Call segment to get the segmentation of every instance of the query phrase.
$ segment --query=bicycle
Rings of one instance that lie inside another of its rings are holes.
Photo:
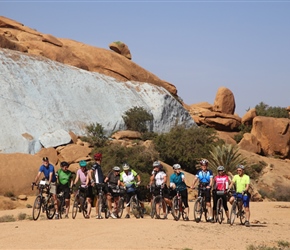
[[[98,194],[98,200],[97,204],[98,212],[97,218],[100,219],[102,219],[103,218],[101,214],[104,213],[106,219],[108,219],[110,215],[110,212],[108,206],[107,200],[103,190],[106,184],[104,183],[97,183],[95,187],[96,187]]]
[[[194,205],[194,218],[197,223],[199,223],[201,220],[202,214],[204,214],[205,220],[206,221],[207,221],[208,215],[208,211],[206,205],[205,197],[205,193],[206,187],[198,187],[198,197]]]
[[[224,195],[225,193],[225,191],[216,191],[216,195],[220,197],[218,198],[216,208],[215,220],[219,222],[219,224],[221,224],[223,220],[224,213],[223,200],[221,195]]]
[[[238,217],[240,218],[240,222],[243,226],[245,224],[246,220],[246,218],[243,203],[243,198],[244,194],[240,193],[235,193],[234,197],[235,197],[234,201],[233,201],[231,210],[230,215],[230,225],[233,225],[234,222],[236,217]]]
[[[117,193],[119,193],[119,199],[114,210],[114,214],[118,217],[116,218],[121,218],[123,214],[125,199],[126,192],[124,188],[121,186],[120,185],[119,189],[113,190]]]
[[[75,219],[78,212],[78,211],[83,213],[84,218],[86,218],[87,212],[87,206],[88,206],[86,198],[87,188],[86,188],[79,186],[77,191],[75,195],[72,211],[72,218]]]
[[[177,194],[173,197],[172,202],[172,215],[174,219],[174,220],[178,221],[182,215],[182,217],[184,221],[187,217],[187,215],[184,210],[185,209],[184,205],[182,201],[182,197],[181,197],[179,188],[177,186],[176,189]]]
[[[153,196],[153,200],[151,206],[151,218],[162,219],[166,219],[168,214],[168,210],[167,205],[164,198],[163,197],[163,190],[162,186],[158,186],[157,188],[159,188],[159,195],[155,196]]]
[[[66,207],[65,202],[64,192],[63,191],[61,192],[58,194],[57,193],[58,204],[59,218],[61,219],[63,215],[64,215],[66,211]]]
[[[41,209],[43,213],[46,212],[46,215],[48,219],[52,219],[55,214],[54,200],[51,193],[50,194],[50,189],[45,180],[41,180],[38,184],[33,183],[32,185],[32,189],[33,191],[35,185],[39,191],[39,193],[36,197],[34,203],[32,213],[33,220],[37,220],[39,218]]]

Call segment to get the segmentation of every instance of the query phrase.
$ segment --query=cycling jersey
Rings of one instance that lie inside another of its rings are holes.
[[[47,180],[49,180],[49,174],[52,173],[52,178],[51,182],[56,182],[56,177],[54,167],[52,164],[49,164],[48,167],[47,167],[43,165],[40,166],[39,171],[40,172],[42,172]]]
[[[64,185],[68,185],[68,186],[70,185],[70,181],[72,177],[72,172],[70,170],[64,171],[61,169],[60,169],[57,171],[58,175],[58,179],[60,184]]]
[[[200,169],[196,174],[196,176],[199,180],[200,183],[204,185],[206,185],[210,184],[210,179],[213,178],[213,174],[211,170],[202,171],[202,169]]]
[[[81,186],[81,187],[85,187],[86,185],[87,173],[89,172],[85,171],[84,173],[81,169],[78,169],[77,173],[77,177],[78,175],[80,180]]]
[[[127,175],[124,171],[120,173],[120,181],[124,183],[125,185],[128,184],[136,184],[135,178],[138,174],[132,169],[128,171],[128,173]]]
[[[95,183],[104,183],[104,177],[101,167],[101,165],[97,163],[94,163],[92,167],[92,170],[96,171],[95,172]]]
[[[183,180],[184,180],[185,177],[183,172],[180,172],[180,174],[173,173],[170,177],[170,183],[174,183],[176,185],[176,189],[178,189],[178,191],[182,191],[186,189],[186,185]]]
[[[249,184],[250,184],[250,180],[249,176],[245,174],[244,173],[242,177],[241,178],[238,174],[234,176],[232,182],[236,184],[236,192],[238,193],[242,193],[245,189],[248,183]]]
[[[218,191],[224,191],[228,188],[229,180],[228,176],[226,175],[217,175],[219,176],[215,176],[214,179],[215,185],[215,189]]]

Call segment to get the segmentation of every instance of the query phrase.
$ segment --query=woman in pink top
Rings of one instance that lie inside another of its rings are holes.
[[[213,194],[213,212],[214,216],[216,214],[217,200],[221,197],[223,201],[223,205],[227,219],[227,223],[230,224],[229,215],[227,203],[227,190],[229,186],[229,178],[226,174],[224,170],[225,170],[223,166],[218,166],[217,170],[218,172],[218,174],[214,177],[213,181],[214,181],[213,187],[214,185]]]

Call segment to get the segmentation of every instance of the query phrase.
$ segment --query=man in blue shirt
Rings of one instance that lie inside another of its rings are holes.
[[[53,196],[56,213],[55,215],[55,219],[58,219],[59,217],[58,212],[58,208],[56,192],[56,177],[55,170],[53,165],[49,163],[49,161],[48,157],[43,157],[43,164],[41,165],[33,183],[33,186],[39,179],[40,175],[41,176],[42,172],[44,176],[47,184],[50,188],[50,192]]]
[[[212,217],[211,200],[211,190],[213,182],[213,174],[211,170],[207,169],[208,163],[209,162],[205,159],[204,159],[200,161],[201,169],[197,172],[194,180],[192,186],[192,188],[194,188],[197,181],[199,181],[199,188],[204,195],[209,216],[209,222],[214,222],[213,215]]]
[[[170,177],[170,187],[177,191],[179,191],[181,198],[185,208],[184,207],[184,212],[186,213],[186,217],[183,219],[187,221],[190,219],[188,217],[189,213],[188,198],[188,194],[187,187],[185,181],[185,176],[183,172],[181,172],[181,168],[180,164],[174,164],[173,167],[174,172]]]

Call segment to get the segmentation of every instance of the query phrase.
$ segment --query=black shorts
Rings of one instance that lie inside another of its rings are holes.
[[[70,199],[71,195],[70,197],[70,186],[69,188],[68,184],[62,185],[64,184],[58,184],[57,191],[58,194],[62,192],[64,192],[64,198],[66,199]]]

